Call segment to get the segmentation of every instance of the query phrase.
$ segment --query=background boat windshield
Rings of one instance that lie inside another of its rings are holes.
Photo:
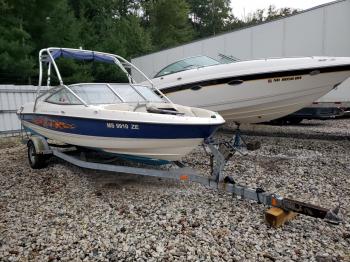
[[[181,60],[169,65],[156,74],[155,77],[159,77],[191,69],[196,68],[211,66],[220,64],[221,63],[212,58],[205,56],[199,56],[195,57],[192,57]]]

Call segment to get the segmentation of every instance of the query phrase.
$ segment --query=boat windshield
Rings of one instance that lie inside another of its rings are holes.
[[[187,70],[197,68],[211,66],[220,64],[220,62],[212,58],[205,56],[198,56],[196,57],[192,57],[181,60],[171,64],[167,66],[157,73],[154,77],[155,78]]]
[[[107,84],[103,83],[99,84],[92,83],[90,84],[78,84],[70,85],[69,88],[71,90],[80,98],[89,105],[106,104],[127,103],[154,102],[163,102],[165,101],[148,87],[140,85],[120,84]],[[61,88],[46,99],[47,102],[58,104],[81,104],[81,102],[72,94],[68,92],[66,88]]]
[[[83,84],[71,85],[70,88],[73,92],[88,104],[109,104],[122,103],[155,102],[165,102],[156,93],[146,86],[138,85],[131,85],[127,83],[123,84],[106,84]]]

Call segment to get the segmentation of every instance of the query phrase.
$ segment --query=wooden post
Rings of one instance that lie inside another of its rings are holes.
[[[273,207],[265,211],[265,221],[270,225],[277,228],[278,227],[279,227],[286,223],[286,222],[291,220],[297,216],[297,213],[290,211],[284,211],[283,209],[275,207]]]

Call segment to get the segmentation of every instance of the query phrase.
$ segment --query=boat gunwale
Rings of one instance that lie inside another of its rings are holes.
[[[125,123],[147,124],[162,125],[171,125],[198,126],[219,126],[223,125],[226,121],[223,121],[215,123],[207,123],[209,122],[203,123],[196,123],[188,121],[188,122],[177,123],[173,123],[169,122],[165,123],[164,122],[160,123],[159,121],[155,122],[140,121],[136,120],[137,121],[131,120],[121,120],[113,119],[101,118],[83,117],[66,115],[54,114],[50,113],[50,114],[41,113],[33,112],[28,113],[24,112],[22,112],[18,114],[21,115],[32,115],[47,116],[64,117],[68,117],[78,119],[104,121],[109,121]],[[199,117],[191,117],[196,119]],[[215,118],[211,118],[212,120],[217,119]],[[182,117],[181,115],[181,119],[185,119]],[[207,118],[202,118],[205,119],[209,119]],[[173,114],[172,117],[174,117]]]

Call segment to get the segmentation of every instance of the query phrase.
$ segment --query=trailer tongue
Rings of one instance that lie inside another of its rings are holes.
[[[28,142],[28,157],[32,166],[45,167],[44,162],[48,156],[53,155],[70,163],[83,168],[104,171],[165,178],[169,178],[182,181],[187,181],[196,182],[210,188],[230,193],[234,196],[240,197],[242,199],[248,199],[267,206],[279,208],[287,212],[293,212],[316,218],[320,218],[327,222],[334,224],[339,224],[342,220],[339,213],[339,207],[332,209],[325,208],[299,201],[283,197],[275,193],[266,192],[261,188],[252,189],[236,184],[232,177],[224,175],[224,168],[228,160],[233,156],[237,149],[233,141],[226,141],[216,142],[212,139],[205,140],[204,147],[209,148],[209,152],[211,159],[211,177],[206,177],[202,175],[196,170],[187,166],[180,162],[174,162],[171,168],[166,170],[162,169],[126,166],[125,165],[109,164],[104,163],[96,157],[88,161],[85,155],[85,152],[78,149],[72,150],[62,150],[62,146],[53,145],[49,145],[46,139],[40,136],[30,136]],[[36,165],[35,161],[41,162],[41,165]]]

